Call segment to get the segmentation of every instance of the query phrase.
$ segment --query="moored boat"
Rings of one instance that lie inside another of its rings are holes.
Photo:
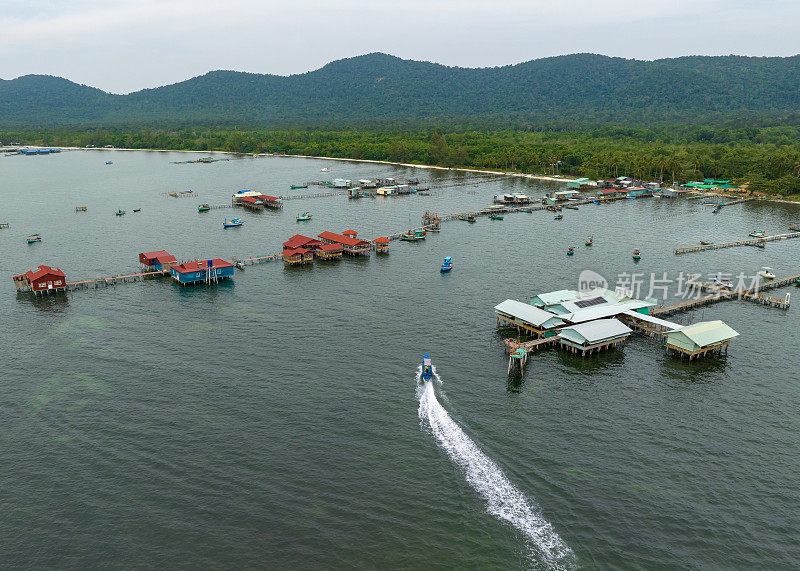
[[[574,247],[570,247],[572,246],[568,247],[567,254],[569,256],[573,256],[574,254]]]
[[[410,241],[414,242],[418,241],[422,239],[414,234],[413,232],[409,231],[402,234],[401,234],[399,239],[402,241]]]
[[[765,249],[766,245],[766,241],[764,240],[759,240],[755,245],[756,247],[761,249]]]
[[[458,217],[459,220],[467,221],[473,224],[476,220],[474,215],[472,214],[463,214]]]
[[[226,228],[230,228],[237,227],[243,225],[244,221],[242,221],[238,216],[237,218],[233,218],[229,223],[226,218],[223,223],[223,227]]]
[[[449,256],[445,257],[441,267],[441,272],[449,272],[452,268],[452,263],[451,258],[452,257]]]
[[[749,236],[753,237],[760,238],[766,237],[766,231],[754,230],[749,233]]]
[[[788,229],[791,231],[796,232],[800,232],[800,225],[796,224],[791,224]]]
[[[559,213],[558,213],[554,216],[554,220],[559,220],[563,219],[563,214]]]
[[[493,213],[488,215],[488,218],[492,220],[503,220],[504,218],[504,216],[500,214],[496,213]]]
[[[433,373],[431,360],[429,354],[425,353],[423,357],[421,368],[421,377],[423,381],[427,381],[432,379]]]
[[[720,273],[717,273],[714,279],[714,283],[716,286],[728,289],[733,289],[733,283],[729,280],[722,278]]]
[[[641,255],[640,250],[636,249],[633,253],[633,256],[632,256],[634,260],[639,260],[641,259]]]
[[[209,204],[205,203],[198,206],[198,212],[206,212],[211,210],[211,208]]]
[[[295,189],[307,189],[308,187],[307,183],[306,185],[290,185],[290,189],[294,190]]]
[[[703,245],[710,245],[714,243],[712,241],[700,240],[700,244]]]

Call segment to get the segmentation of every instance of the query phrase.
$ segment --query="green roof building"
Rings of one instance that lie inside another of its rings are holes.
[[[731,340],[740,334],[720,320],[706,322],[701,322],[666,333],[666,345],[667,349],[682,356],[687,356],[691,359],[703,357],[710,353],[726,351]]]

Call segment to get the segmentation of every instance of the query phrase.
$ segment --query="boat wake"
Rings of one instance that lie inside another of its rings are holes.
[[[419,408],[419,416],[422,426],[427,425],[439,444],[447,453],[450,458],[464,470],[467,481],[486,502],[486,509],[488,513],[511,524],[524,536],[532,563],[558,569],[576,568],[576,561],[574,553],[555,531],[550,523],[543,518],[538,507],[508,480],[502,471],[491,459],[487,457],[451,417],[438,401],[434,389],[434,382],[441,383],[441,379],[433,366],[433,380],[421,383],[421,366],[417,372]]]

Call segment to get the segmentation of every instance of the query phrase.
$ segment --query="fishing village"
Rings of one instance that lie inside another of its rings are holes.
[[[480,209],[460,212],[438,213],[426,208],[417,224],[382,235],[365,237],[356,229],[328,229],[308,235],[302,231],[303,225],[322,216],[303,209],[290,213],[287,206],[297,201],[339,197],[351,201],[402,199],[405,195],[423,197],[445,189],[473,188],[505,177],[482,175],[444,184],[412,177],[402,180],[385,176],[376,178],[313,180],[290,185],[288,192],[267,194],[253,189],[235,191],[227,202],[199,202],[196,213],[204,217],[220,209],[239,209],[255,213],[273,211],[276,215],[293,217],[299,229],[272,252],[224,259],[211,252],[188,258],[163,249],[138,253],[138,271],[104,277],[69,280],[60,260],[11,276],[17,291],[37,296],[108,287],[145,280],[168,279],[180,286],[211,285],[235,278],[235,272],[263,262],[282,262],[288,268],[334,263],[344,257],[386,256],[393,242],[419,242],[432,239],[450,222],[473,224],[481,218],[497,225],[507,216],[538,213],[556,224],[568,213],[624,201],[648,199],[664,202],[699,198],[718,215],[724,208],[758,199],[756,197],[728,197],[729,181],[708,180],[670,188],[622,177],[611,180],[568,179],[560,182],[564,187],[536,196],[521,191],[494,195],[490,203]],[[699,294],[690,299],[673,303],[652,298],[637,299],[626,289],[563,290],[535,294],[525,301],[508,299],[494,307],[499,331],[513,329],[517,334],[502,341],[509,357],[508,372],[522,373],[531,354],[549,346],[580,356],[620,348],[631,334],[640,334],[658,341],[668,353],[692,360],[724,352],[738,333],[719,319],[683,325],[666,320],[665,316],[724,301],[739,300],[785,310],[790,308],[790,293],[779,299],[764,295],[762,291],[800,283],[800,274],[778,278],[764,268],[757,284],[735,287],[723,278],[703,283],[698,276],[688,285]],[[766,243],[800,238],[800,228],[793,224],[785,232],[772,234],[754,229],[747,238],[720,242],[701,240],[699,244],[674,246],[675,255],[745,246],[764,248]],[[219,223],[223,231],[232,231],[259,220],[245,220],[240,216],[229,216]],[[201,198],[194,190],[163,192],[167,198]],[[438,271],[450,274],[455,266],[452,256],[446,256]],[[109,214],[119,217],[140,213],[142,208],[121,208]],[[633,262],[638,262],[646,254],[631,244]],[[29,246],[41,242],[44,236],[40,232],[27,237]],[[595,237],[589,235],[584,242],[587,249],[598,247]],[[576,245],[568,245],[563,255],[575,257]],[[75,206],[75,213],[87,213],[87,205]],[[208,163],[200,159],[172,164]]]

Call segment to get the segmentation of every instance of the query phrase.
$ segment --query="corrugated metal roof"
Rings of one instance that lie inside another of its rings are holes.
[[[574,311],[560,316],[563,319],[572,323],[581,323],[594,320],[610,317],[624,313],[629,307],[616,304],[608,304],[604,305],[600,305]]]
[[[555,320],[548,324],[551,328],[565,324],[558,317],[551,313],[525,303],[514,300],[508,299],[494,307],[495,311],[501,313],[511,316],[519,320],[537,327],[544,325],[549,321]]]
[[[675,334],[683,334],[699,347],[704,347],[730,340],[740,335],[729,326],[720,320],[705,322],[700,322],[683,328],[677,331],[669,333],[668,337]]]
[[[676,323],[654,317],[650,315],[641,313],[635,311],[627,310],[624,314],[645,322],[665,327],[674,330],[682,329],[684,326]]]
[[[579,299],[579,296],[577,292],[569,290],[560,290],[552,292],[539,294],[533,297],[541,301],[545,305],[553,305],[567,301],[571,301]]]
[[[591,322],[570,326],[565,328],[559,333],[559,337],[564,336],[564,333],[571,331],[577,334],[583,338],[590,344],[596,343],[629,334],[633,331],[617,319],[600,319]]]

